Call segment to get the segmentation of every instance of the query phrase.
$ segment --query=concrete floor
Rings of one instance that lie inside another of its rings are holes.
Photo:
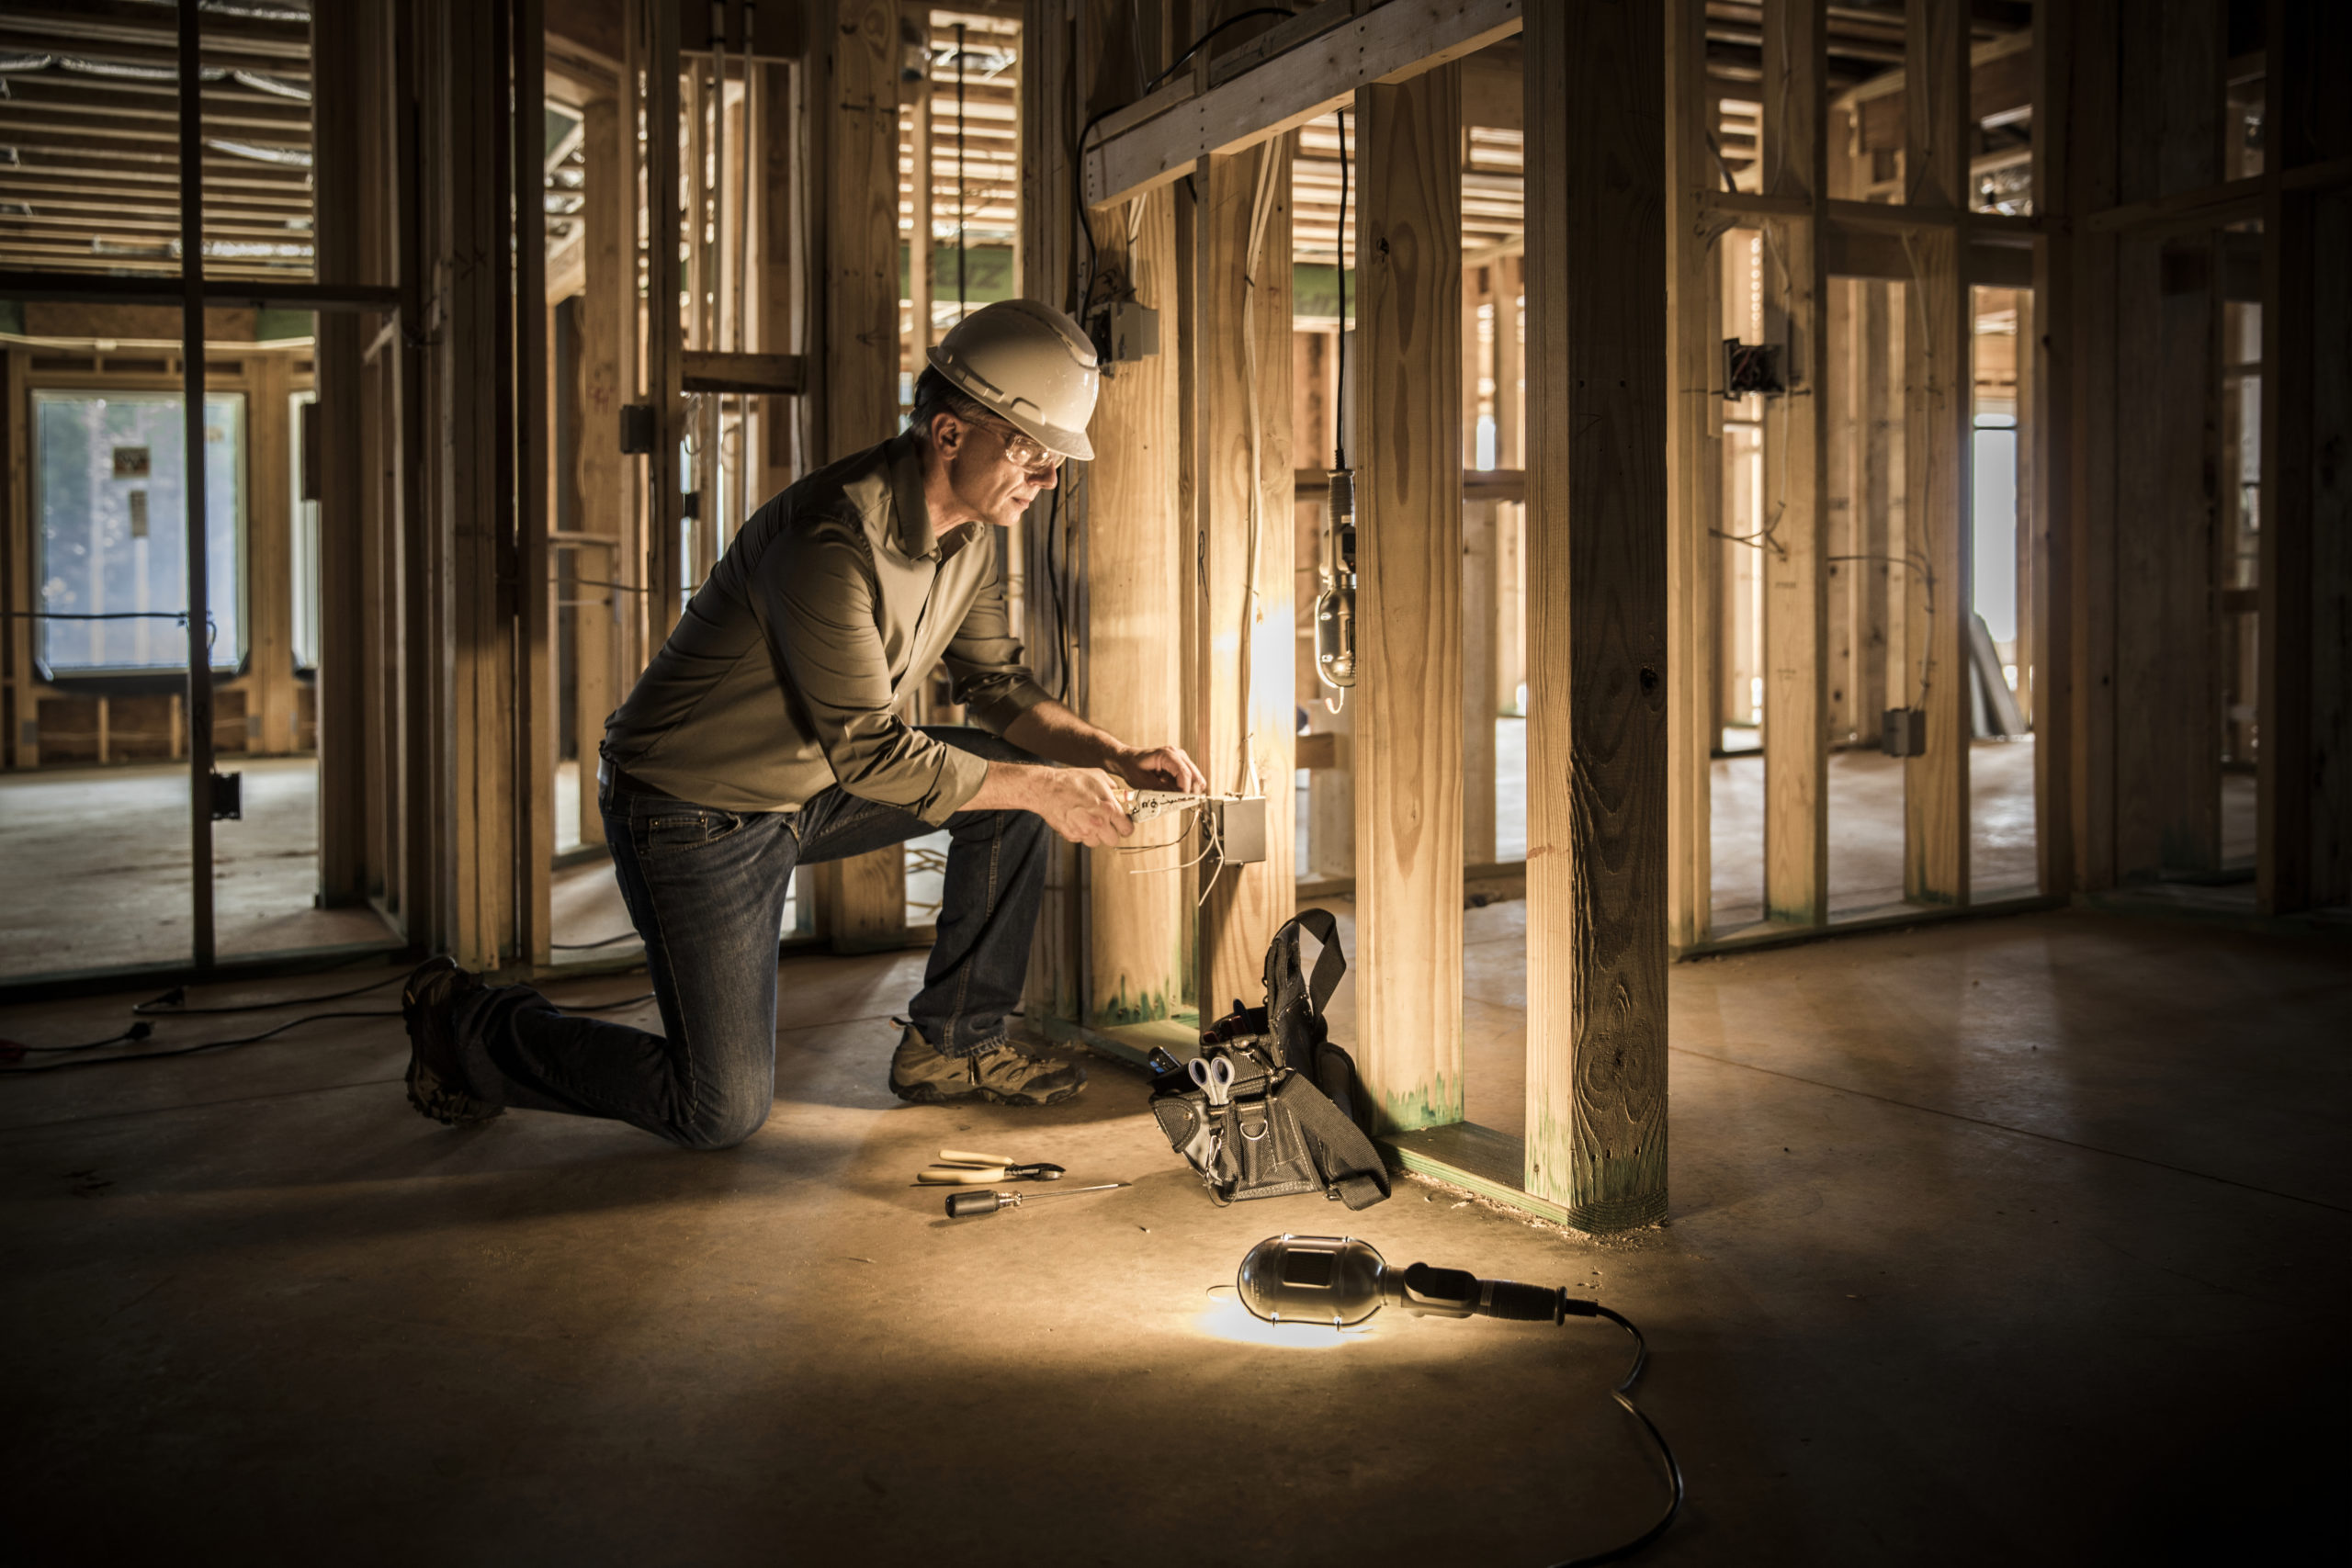
[[[0,901],[0,979],[144,964],[187,964],[191,958],[188,774],[185,765],[164,763],[0,774],[0,866],[19,896]],[[317,909],[317,762],[311,758],[222,758],[222,769],[243,774],[243,818],[215,823],[216,951],[224,957],[387,940],[390,931],[372,909]],[[22,897],[22,889],[46,889],[42,897]]]
[[[1364,1336],[1245,1330],[1210,1294],[1250,1244],[1277,1229],[1348,1229],[1408,1259],[1576,1286],[1640,1322],[1655,1352],[1642,1398],[1680,1451],[1691,1489],[1684,1521],[1644,1560],[1659,1564],[2307,1561],[2345,1541],[2352,1173],[2343,1154],[2352,972],[2341,946],[2073,912],[1946,925],[1682,965],[1673,972],[1672,1224],[1605,1242],[1534,1225],[1416,1182],[1359,1216],[1303,1198],[1214,1209],[1157,1136],[1136,1077],[1105,1063],[1075,1104],[1043,1111],[901,1108],[883,1089],[883,1063],[921,955],[792,961],[775,1116],[739,1151],[684,1156],[620,1126],[519,1112],[469,1134],[426,1124],[402,1103],[397,1021],[329,1022],[234,1054],[29,1079],[0,1089],[0,1292],[11,1558],[51,1564],[177,1557],[381,1562],[1544,1563],[1632,1534],[1657,1506],[1660,1484],[1630,1423],[1604,1396],[1625,1355],[1613,1330],[1377,1318]],[[906,1179],[943,1144],[1049,1158],[1134,1188],[952,1224]],[[130,996],[0,1012],[0,1036],[56,1044],[113,1032]],[[562,985],[575,1000],[629,995],[641,982],[625,976]],[[158,1044],[239,1031],[230,1018],[164,1025]],[[318,976],[268,994],[334,989]]]

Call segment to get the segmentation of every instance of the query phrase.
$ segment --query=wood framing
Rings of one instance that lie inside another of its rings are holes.
[[[1023,296],[1071,309],[1079,237],[1072,197],[1071,156],[1080,122],[1076,28],[1070,9],[1062,0],[1024,0],[1018,97],[1020,164],[1020,279]],[[1045,688],[1058,694],[1080,694],[1072,666],[1073,626],[1083,611],[1070,557],[1080,537],[1073,514],[1080,498],[1076,474],[1065,473],[1063,483],[1027,513],[1018,531],[1020,602],[1029,657]],[[1024,995],[1031,1017],[1077,1023],[1084,1010],[1081,855],[1076,847],[1056,837],[1047,849],[1047,872]]]
[[[1669,732],[1666,878],[1670,939],[1678,952],[1707,941],[1712,931],[1711,761],[1719,731],[1714,691],[1716,534],[1723,514],[1721,445],[1713,431],[1716,410],[1718,227],[1702,206],[1720,176],[1709,130],[1704,79],[1704,17],[1702,0],[1669,0],[1666,19],[1668,226],[1666,256],[1670,367],[1668,392],[1668,610],[1675,657],[1668,665]],[[1533,672],[1533,516],[1528,517],[1530,592],[1528,663]],[[1532,318],[1536,279],[1530,272],[1530,400],[1537,367]],[[1530,414],[1530,443],[1541,438]]]
[[[512,596],[500,594],[502,566],[513,570],[510,452],[511,355],[504,332],[505,239],[507,41],[498,7],[436,6],[437,49],[429,52],[424,125],[436,137],[433,241],[439,258],[429,304],[438,329],[429,355],[435,427],[431,441],[427,551],[441,555],[424,580],[446,584],[446,600],[432,608],[448,618],[431,639],[451,660],[447,705],[434,726],[448,739],[435,784],[446,793],[432,884],[447,889],[447,915],[439,941],[467,968],[501,968],[513,929],[515,874]],[[488,258],[458,266],[458,257]]]
[[[2352,187],[2306,186],[2302,176],[2352,153],[2352,107],[2324,63],[2341,60],[2351,32],[2342,9],[2305,0],[2272,0],[2267,9],[2268,104],[2264,156],[2265,307],[2263,313],[2262,539],[2259,570],[2259,735],[2256,890],[2259,908],[2275,915],[2352,902],[2352,675],[2346,669],[2352,636],[2352,480],[2342,455],[2352,436],[2352,309],[2344,300],[2339,260],[2352,243]]]
[[[824,194],[811,239],[812,253],[822,258],[823,385],[813,389],[821,401],[822,462],[843,457],[888,437],[896,427],[899,316],[898,303],[898,27],[893,0],[832,0],[829,23],[810,28],[810,69],[821,85],[808,96]],[[905,852],[898,846],[813,868],[807,880],[818,900],[819,920],[836,952],[874,951],[905,944]]]
[[[1127,299],[1159,314],[1159,352],[1108,366],[1091,428],[1097,455],[1083,474],[1085,713],[1091,722],[1122,738],[1175,737],[1182,722],[1182,603],[1174,585],[1185,581],[1177,344],[1182,333],[1174,192],[1157,189],[1128,208],[1093,215],[1095,297],[1104,301]],[[1099,1028],[1167,1019],[1181,1009],[1188,980],[1180,878],[1171,874],[1129,874],[1136,865],[1187,858],[1170,852],[1143,857],[1091,850],[1081,855],[1088,894],[1082,1021]],[[1091,104],[1122,97],[1133,89],[1137,59],[1158,57],[1155,40],[1132,38],[1126,6],[1093,0],[1081,8],[1081,81],[1089,84]]]
[[[1966,538],[1973,397],[1968,286],[1959,268],[1966,220],[1967,13],[1964,0],[1919,0],[1907,13],[1905,195],[1909,205],[1951,212],[1952,223],[1916,229],[1905,236],[1914,273],[1905,291],[1905,558],[1907,671],[1917,671],[1917,705],[1925,709],[1925,752],[1905,760],[1905,897],[1924,904],[1965,905],[1969,887],[1969,748],[1972,737],[1965,628],[1973,610]]]
[[[1804,197],[1814,209],[1804,215],[1768,219],[1763,341],[1782,345],[1787,394],[1765,400],[1763,526],[1765,731],[1765,911],[1768,919],[1801,926],[1825,926],[1827,919],[1827,707],[1826,314],[1827,282],[1819,240],[1821,209],[1827,199],[1824,85],[1826,69],[1825,16],[1817,0],[1766,0],[1762,15],[1766,108],[1762,123],[1766,196]]]
[[[327,908],[360,905],[368,892],[367,802],[385,781],[369,778],[368,689],[364,678],[368,636],[362,509],[368,474],[362,459],[362,344],[375,329],[375,320],[334,311],[316,317],[317,459],[320,645],[315,690],[320,810],[319,899]],[[369,48],[368,27],[382,24],[375,6],[334,6],[313,18],[312,62],[321,80],[340,87],[330,102],[314,102],[318,277],[328,284],[354,284],[368,276],[362,229],[378,192],[364,181],[364,153],[382,59]]]
[[[2075,517],[2069,480],[2079,461],[2075,434],[2076,340],[2070,330],[2079,307],[2071,237],[2064,231],[2076,186],[2067,149],[2080,132],[2075,120],[2075,95],[2070,67],[2075,45],[2075,15],[2072,6],[2036,7],[2033,48],[2035,135],[2031,176],[2036,209],[2052,229],[2035,246],[2030,331],[2020,344],[2021,360],[2030,360],[2031,400],[2029,419],[2020,414],[2030,450],[2030,540],[2026,544],[2032,581],[2031,618],[2021,626],[2030,637],[2030,716],[2036,737],[2035,769],[2038,885],[2044,896],[2063,896],[2075,886],[2072,727],[2075,718],[2073,604],[2075,563],[2071,546]]]
[[[507,419],[511,536],[502,543],[513,565],[513,825],[515,887],[513,929],[503,940],[509,961],[540,966],[552,958],[551,879],[556,840],[555,779],[560,721],[557,707],[555,653],[556,583],[551,543],[548,315],[545,307],[547,244],[544,203],[545,142],[529,130],[545,124],[545,0],[507,0],[509,85],[501,86],[500,108],[510,103],[508,192],[499,212],[513,212],[513,276],[502,301],[513,394]]]
[[[636,490],[619,446],[621,408],[633,383],[639,308],[634,284],[634,129],[624,124],[618,100],[602,97],[584,106],[583,253],[585,281],[575,316],[579,361],[579,412],[575,435],[579,533],[610,540],[605,548],[580,544],[573,547],[575,591],[577,788],[581,842],[600,845],[605,839],[597,797],[598,754],[604,720],[642,665],[636,629],[642,617],[641,548],[633,548]]]
[[[1292,152],[1288,139],[1276,139],[1238,156],[1207,159],[1196,178],[1193,313],[1182,324],[1195,351],[1191,417],[1200,573],[1205,582],[1194,680],[1196,757],[1213,789],[1261,795],[1268,816],[1264,861],[1216,867],[1200,908],[1192,990],[1204,1018],[1219,1017],[1234,998],[1261,998],[1266,946],[1295,908],[1294,754],[1295,669],[1292,408],[1292,236],[1289,218]]]
[[[1530,655],[1526,1191],[1562,1207],[1579,1228],[1611,1231],[1655,1223],[1667,1214],[1667,874],[1655,848],[1668,839],[1668,632],[1666,28],[1644,0],[1600,0],[1577,7],[1535,7],[1526,33]]]
[[[1368,86],[1358,95],[1363,184],[1359,217],[1358,440],[1350,447],[1359,469],[1359,682],[1353,692],[1356,812],[1359,1064],[1379,1124],[1398,1133],[1462,1120],[1462,574],[1459,70],[1442,64],[1398,85]]]
[[[666,637],[680,615],[684,590],[684,502],[679,451],[687,429],[684,392],[684,316],[677,302],[684,286],[677,241],[682,200],[681,136],[683,132],[677,7],[650,0],[625,0],[629,7],[631,51],[627,77],[643,85],[634,103],[623,102],[625,119],[633,107],[647,127],[642,175],[646,284],[639,399],[653,408],[656,442],[643,462],[647,494],[643,533],[646,614],[644,653],[650,658]]]
[[[1163,93],[1163,111],[1090,141],[1084,162],[1087,201],[1099,210],[1182,177],[1203,157],[1232,155],[1347,106],[1351,96],[1375,84],[1396,84],[1474,52],[1521,29],[1522,0],[1387,0],[1204,93],[1187,93],[1181,83]],[[1353,0],[1324,0],[1325,6],[1351,6]]]

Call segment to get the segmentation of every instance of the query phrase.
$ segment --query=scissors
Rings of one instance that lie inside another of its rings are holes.
[[[1213,1059],[1196,1057],[1188,1062],[1187,1070],[1192,1081],[1205,1091],[1210,1106],[1215,1107],[1229,1104],[1235,1074],[1233,1065],[1228,1058],[1221,1056]]]

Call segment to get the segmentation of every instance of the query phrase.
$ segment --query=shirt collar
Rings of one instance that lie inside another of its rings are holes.
[[[975,525],[967,524],[950,528],[943,535],[934,533],[924,489],[921,448],[911,433],[900,433],[887,445],[893,502],[898,520],[897,547],[910,559],[929,558],[943,563],[968,542]]]

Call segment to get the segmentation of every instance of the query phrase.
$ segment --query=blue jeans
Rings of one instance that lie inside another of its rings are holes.
[[[829,787],[794,813],[741,813],[606,786],[599,795],[607,839],[627,907],[643,944],[665,1032],[661,1035],[591,1016],[564,1014],[529,986],[486,988],[462,1003],[454,1020],[470,1089],[493,1104],[622,1120],[687,1148],[723,1149],[746,1140],[766,1119],[774,1096],[779,924],[794,867],[851,857],[935,831],[916,816]],[[1041,818],[1024,810],[964,811],[952,816],[944,900],[922,987],[908,1010],[926,1039],[949,1055],[973,1055],[1001,1041],[1005,1017],[1019,1002],[1043,886],[1050,833]],[[927,736],[990,760],[1035,763],[1032,755],[980,729],[927,726]]]

